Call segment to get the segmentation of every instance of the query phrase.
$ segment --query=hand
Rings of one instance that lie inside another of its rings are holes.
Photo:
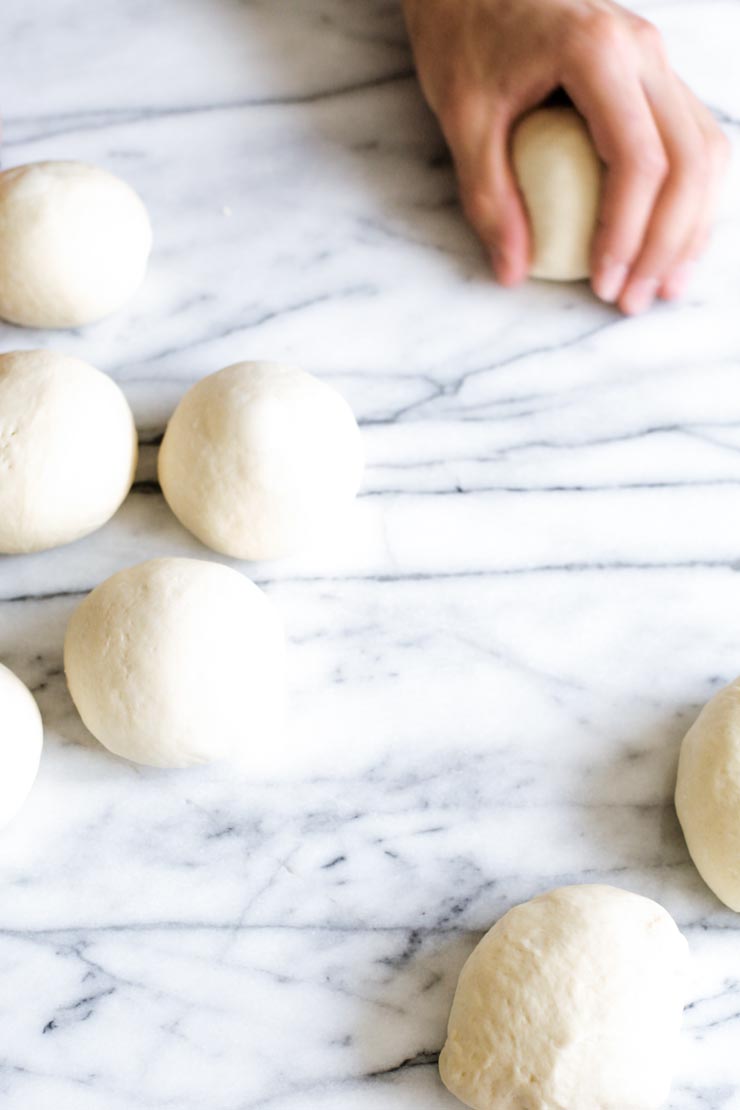
[[[609,0],[403,0],[422,89],[441,126],[454,157],[464,211],[489,253],[499,282],[511,286],[526,278],[529,255],[529,227],[508,154],[510,133],[519,116],[562,87],[586,120],[605,170],[599,223],[592,249],[591,269],[593,289],[603,301],[617,302],[625,313],[643,312],[657,296],[670,300],[683,294],[692,266],[708,241],[717,188],[728,159],[729,144],[711,115],[671,69],[655,26]]]

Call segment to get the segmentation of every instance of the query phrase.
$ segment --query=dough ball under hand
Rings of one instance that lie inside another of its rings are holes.
[[[532,112],[517,125],[512,140],[512,156],[515,173],[528,211],[533,243],[530,276],[553,281],[572,281],[588,278],[590,271],[590,250],[597,223],[601,189],[602,165],[584,121],[575,110],[567,108],[543,108]]]
[[[39,709],[31,693],[16,675],[4,666],[0,664],[0,829],[4,828],[16,815],[24,803],[36,779],[42,750],[43,728]]]
[[[116,512],[131,487],[137,462],[137,435],[132,413],[121,390],[108,376],[79,360],[46,350],[11,352],[0,356],[0,554],[27,553],[69,543],[98,529]]]
[[[162,767],[185,767],[243,754],[268,741],[281,714],[284,692],[284,642],[279,620],[265,593],[241,574],[218,563],[183,558],[160,558],[120,571],[94,589],[72,614],[65,637],[64,662],[70,693],[87,728],[109,750],[135,762]]]
[[[186,393],[169,422],[159,455],[159,480],[168,503],[182,524],[207,546],[232,557],[252,560],[277,558],[297,552],[319,540],[347,510],[359,488],[363,465],[362,439],[351,408],[337,391],[300,369],[267,362],[242,362],[228,367],[198,382]]]
[[[82,163],[64,161],[33,163],[0,172],[0,317],[15,324],[39,328],[69,328],[91,323],[119,309],[132,297],[144,278],[152,237],[148,214],[140,198],[128,184],[99,167]]]
[[[667,912],[649,899],[607,886],[584,885],[559,888],[512,909],[487,933],[462,968],[450,1016],[447,1040],[440,1058],[440,1073],[447,1088],[473,1110],[659,1110],[668,1097],[684,999],[687,944]]]
[[[691,856],[703,879],[722,902],[735,911],[740,912],[740,677],[712,697],[684,738],[680,752],[675,800],[677,812]]]

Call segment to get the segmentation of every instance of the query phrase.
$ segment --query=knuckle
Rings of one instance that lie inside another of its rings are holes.
[[[662,56],[664,52],[664,42],[662,34],[656,26],[648,20],[638,16],[635,16],[632,21],[633,32],[638,42],[642,45],[643,49],[647,50],[652,53]]]
[[[465,128],[466,115],[463,104],[459,97],[455,95],[451,88],[447,87],[437,98],[433,105],[434,109],[442,127],[446,134],[456,134]]]
[[[475,124],[480,108],[480,96],[471,86],[470,80],[465,74],[453,73],[448,78],[435,106],[435,111],[445,131],[449,130],[455,134],[463,133]]]
[[[661,183],[669,173],[669,164],[665,152],[659,147],[646,144],[633,152],[630,161],[630,167],[633,174],[637,177],[652,183]]]
[[[436,106],[436,113],[445,135],[450,136],[464,135],[473,125],[473,115],[468,97],[449,88],[441,98]]]
[[[480,228],[488,228],[492,226],[495,213],[495,199],[489,190],[481,186],[472,186],[465,191],[462,199],[464,212],[472,224]]]
[[[697,128],[695,134],[685,134],[673,154],[669,171],[671,178],[677,188],[684,192],[703,192],[714,171],[714,155],[709,137],[704,135]]]
[[[685,187],[701,186],[711,174],[711,152],[703,137],[697,137],[696,141],[686,141],[682,144],[676,159],[676,171]]]
[[[578,20],[573,38],[577,52],[588,56],[610,54],[621,51],[625,44],[626,38],[623,20],[617,14],[605,9],[589,10]]]
[[[706,164],[699,166],[695,165],[689,159],[685,159],[676,167],[675,174],[676,185],[684,194],[693,193],[704,193],[709,179],[709,168]]]
[[[709,141],[710,153],[716,164],[720,170],[724,170],[730,162],[732,148],[730,141],[724,132],[717,126],[712,132]]]

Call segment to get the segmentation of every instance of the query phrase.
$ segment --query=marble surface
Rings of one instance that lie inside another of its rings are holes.
[[[594,301],[586,288],[532,284],[513,293],[496,289],[457,210],[450,163],[416,86],[396,0],[58,0],[5,0],[2,17],[4,165],[55,157],[95,160],[128,178],[147,198],[157,244],[146,287],[127,311],[82,332],[50,334],[0,328],[0,349],[49,345],[89,359],[119,380],[135,410],[143,444],[139,482],[119,515],[94,537],[54,553],[0,560],[0,657],[34,688],[47,726],[40,780],[22,816],[0,839],[0,1094],[4,1110],[455,1110],[434,1067],[458,970],[480,934],[510,905],[563,882],[605,881],[656,897],[673,913],[690,942],[694,965],[672,1110],[740,1109],[740,919],[722,908],[692,869],[671,803],[679,741],[703,700],[740,671],[740,230],[737,158],[714,243],[686,302],[628,321]],[[135,767],[106,754],[85,732],[66,693],[60,662],[65,621],[84,592],[118,568],[157,553],[210,557],[172,518],[154,482],[156,444],[176,400],[198,377],[249,356],[297,361],[340,388],[363,425],[369,465],[356,512],[331,548],[276,565],[241,565],[268,590],[288,628],[292,693],[284,744],[256,752],[253,766],[166,773]],[[731,0],[661,0],[641,7],[664,28],[674,61],[738,139],[740,4]]]

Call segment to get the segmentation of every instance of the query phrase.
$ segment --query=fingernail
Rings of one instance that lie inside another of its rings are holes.
[[[624,312],[630,315],[635,315],[644,311],[651,305],[655,298],[659,282],[653,278],[641,278],[630,283],[620,303]]]
[[[606,303],[615,303],[623,287],[627,275],[628,269],[626,265],[605,259],[598,270],[593,280],[593,289],[597,296]]]
[[[675,269],[666,282],[664,287],[664,291],[666,299],[676,299],[682,296],[686,289],[694,272],[695,264],[694,260],[689,260],[682,263]]]

